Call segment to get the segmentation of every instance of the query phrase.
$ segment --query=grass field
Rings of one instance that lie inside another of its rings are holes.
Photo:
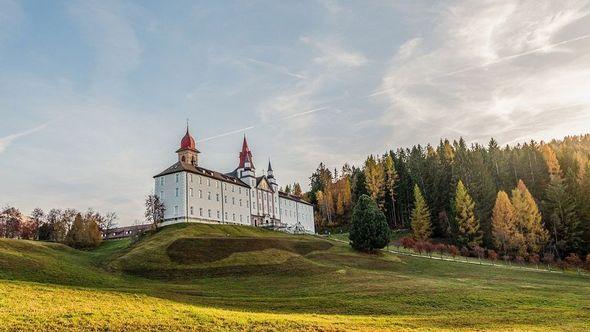
[[[571,273],[554,273],[514,270],[382,253],[374,256],[352,252],[344,243],[308,236],[295,236],[248,227],[201,225],[192,224],[167,227],[133,245],[128,240],[108,241],[95,251],[79,251],[57,244],[17,240],[0,240],[0,329],[9,330],[259,330],[507,330],[590,330],[590,279]]]

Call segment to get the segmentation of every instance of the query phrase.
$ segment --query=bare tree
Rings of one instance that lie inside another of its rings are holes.
[[[145,214],[146,221],[151,224],[153,224],[154,228],[156,227],[158,223],[163,222],[164,218],[165,208],[164,204],[162,203],[157,195],[150,194],[146,197],[145,204],[146,209]]]
[[[41,226],[45,221],[45,215],[44,211],[40,208],[35,208],[31,213],[31,218],[33,223],[34,231],[34,239],[37,240],[39,239],[39,229]]]

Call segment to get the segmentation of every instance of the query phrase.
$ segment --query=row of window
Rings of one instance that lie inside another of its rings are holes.
[[[179,212],[179,208],[178,206],[174,206],[174,212],[175,216],[178,216]],[[207,212],[207,216],[208,218],[212,218],[212,210],[208,208]],[[204,210],[203,208],[199,208],[199,217],[203,217]],[[236,214],[232,212],[231,221],[237,221],[236,218]],[[223,221],[224,220],[229,220],[229,213],[225,212]],[[190,215],[193,216],[194,214],[194,208],[192,205],[190,208]],[[217,219],[220,219],[221,215],[219,209],[218,211],[217,209],[216,214]],[[244,221],[244,217],[241,213],[239,216],[239,221],[242,222]],[[250,217],[249,214],[246,218],[247,222],[250,222]]]
[[[232,192],[236,192],[236,186],[238,189],[238,193],[242,195],[242,187],[231,184],[225,184],[224,188],[227,192],[229,186]],[[159,178],[160,185],[163,186],[165,183],[165,176],[163,176]],[[175,176],[175,182],[178,183],[180,182],[180,173],[176,173]],[[203,177],[199,175],[197,175],[199,184],[203,185]],[[214,179],[214,184],[216,188],[219,188],[221,181],[215,180]],[[206,178],[206,180],[207,186],[211,186],[211,180],[210,178]],[[193,181],[193,173],[189,174],[189,180],[192,184]]]

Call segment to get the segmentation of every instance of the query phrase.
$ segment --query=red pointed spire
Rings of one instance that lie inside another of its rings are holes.
[[[180,147],[181,151],[183,149],[187,149],[196,150],[196,146],[194,138],[190,135],[189,130],[188,123],[187,125],[186,133],[184,136],[181,141]]]
[[[244,135],[242,149],[242,150],[239,155],[239,164],[238,168],[245,168],[245,164],[247,160],[250,164],[250,168],[254,169],[255,168],[252,160],[252,154],[248,146],[245,134]]]

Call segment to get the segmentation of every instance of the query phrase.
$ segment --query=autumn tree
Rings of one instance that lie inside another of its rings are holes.
[[[515,213],[515,222],[517,230],[523,235],[523,245],[520,249],[521,253],[526,253],[530,254],[535,253],[539,253],[543,246],[547,242],[548,234],[541,223],[542,218],[537,205],[533,197],[522,180],[519,180],[517,187],[512,192],[512,203]]]
[[[396,198],[396,189],[398,177],[395,167],[393,158],[391,154],[392,153],[388,153],[383,161],[384,176],[385,184],[385,188],[390,200],[391,205],[390,210],[391,217],[394,227],[397,226],[397,220],[395,212],[396,208],[395,204]]]
[[[492,232],[494,244],[495,246],[501,253],[506,254],[517,250],[522,241],[522,236],[516,229],[514,208],[506,192],[500,191],[497,195],[496,201],[492,213]]]
[[[431,227],[431,218],[429,209],[425,200],[417,183],[414,187],[414,207],[411,214],[411,225],[413,237],[418,241],[425,241],[430,238],[432,232]]]
[[[456,238],[459,245],[466,245],[471,247],[475,247],[481,244],[482,236],[479,227],[479,222],[475,216],[474,211],[475,204],[461,180],[459,179],[454,200],[455,222],[457,230]]]
[[[383,169],[377,159],[372,155],[370,155],[365,162],[365,166],[364,171],[367,190],[373,200],[377,203],[380,208],[383,206],[384,186],[385,174]]]
[[[69,246],[80,249],[93,248],[99,246],[102,240],[98,224],[96,221],[96,215],[93,213],[86,213],[84,218],[79,212],[75,217],[71,227],[67,233],[66,242]]]

